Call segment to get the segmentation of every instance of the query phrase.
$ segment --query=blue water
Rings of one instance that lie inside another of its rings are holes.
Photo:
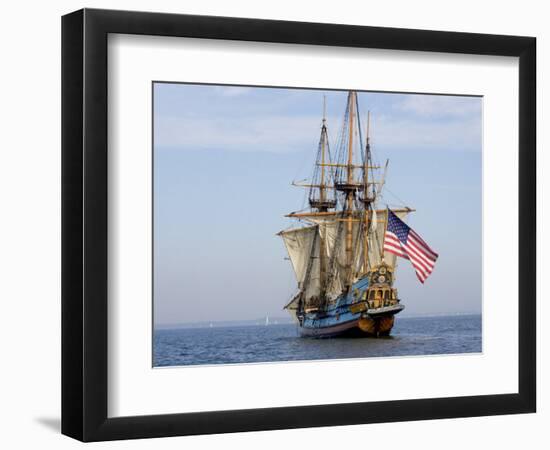
[[[297,326],[287,324],[263,326],[247,326],[199,328],[159,329],[154,332],[154,366],[168,366],[270,362],[279,361],[358,358],[393,356],[474,353],[481,353],[481,315],[461,315],[418,318],[405,318],[397,317],[391,336],[384,338],[342,338],[322,339],[300,338]]]

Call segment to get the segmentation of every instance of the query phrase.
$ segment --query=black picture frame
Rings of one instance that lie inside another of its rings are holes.
[[[530,37],[462,33],[234,18],[84,9],[62,17],[62,433],[83,441],[91,441],[327,426],[536,412],[536,38]],[[303,406],[109,418],[107,414],[108,385],[107,330],[107,213],[108,184],[107,178],[107,38],[109,33],[200,38],[453,53],[512,56],[519,57],[519,287],[519,393],[462,397]]]

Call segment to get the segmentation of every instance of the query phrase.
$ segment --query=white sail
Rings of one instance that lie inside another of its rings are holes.
[[[378,224],[378,215],[376,209],[373,209],[371,219],[369,232],[375,232],[377,228]]]
[[[376,267],[383,262],[392,268],[395,268],[396,259],[396,255],[388,252],[383,252],[384,237],[387,220],[387,210],[378,210],[377,217],[378,217],[376,229],[375,231],[369,234],[368,251],[369,267]],[[399,210],[394,212],[400,219],[404,220],[409,213],[409,210]]]
[[[334,218],[318,219],[308,219],[318,225],[320,234],[325,245],[329,269],[328,267],[329,280],[326,290],[328,296],[333,298],[341,293],[346,283],[346,276],[347,259],[345,247],[345,222]],[[377,210],[371,217],[371,222],[369,226],[368,249],[368,262],[369,268],[376,267],[383,262],[393,268],[396,262],[396,255],[382,251],[387,217],[387,210]],[[352,282],[356,281],[357,276],[364,273],[363,241],[364,225],[359,222],[354,222],[352,228],[352,252],[353,256],[352,269],[353,273]],[[401,210],[394,213],[403,221],[410,211]]]
[[[329,298],[335,298],[341,293],[344,287],[344,281],[342,269],[342,264],[345,263],[345,248],[342,254],[343,245],[338,246],[336,241],[343,241],[343,227],[338,237],[338,222],[332,221],[323,221],[319,223],[319,230],[323,241],[325,245],[325,251],[327,262],[327,278],[326,294]]]
[[[299,308],[299,300],[301,296],[301,291],[298,291],[292,298],[284,307],[283,309],[286,309],[290,314],[293,320],[297,322],[298,321],[297,312]]]
[[[283,231],[280,234],[283,239],[295,273],[299,289],[305,293],[305,302],[314,297],[319,297],[320,291],[319,245],[318,230],[318,226],[307,226],[309,227],[296,228]]]
[[[295,228],[282,231],[279,233],[284,242],[297,280],[299,285],[303,282],[307,268],[313,244],[313,241],[317,232],[317,226],[309,226],[307,227]]]
[[[326,291],[329,298],[334,298],[341,294],[347,282],[347,264],[346,245],[345,230],[346,224],[341,221],[325,222],[320,228],[324,234],[324,240],[326,247],[328,263],[328,281]],[[352,263],[352,273],[355,274],[361,272],[363,262],[362,253],[362,247],[360,243],[362,232],[360,224],[356,222],[352,228],[352,252],[354,259]]]

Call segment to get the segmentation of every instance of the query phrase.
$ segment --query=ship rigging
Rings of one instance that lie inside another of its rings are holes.
[[[297,220],[300,225],[280,232],[288,253],[298,284],[297,292],[285,307],[297,321],[304,336],[323,337],[350,334],[377,336],[389,334],[394,323],[394,315],[404,309],[394,287],[396,254],[384,251],[384,239],[389,211],[379,207],[389,161],[382,167],[373,162],[370,138],[370,112],[368,112],[364,137],[357,92],[349,91],[342,124],[337,139],[336,151],[333,156],[330,147],[325,103],[313,174],[309,182],[292,183],[308,190],[308,208],[304,211],[290,213],[286,217]],[[393,208],[393,213],[402,220],[413,210],[407,207]]]

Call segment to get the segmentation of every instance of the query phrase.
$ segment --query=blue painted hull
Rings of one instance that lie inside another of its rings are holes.
[[[357,281],[347,293],[341,295],[336,301],[334,305],[327,310],[322,312],[306,313],[299,328],[303,337],[333,337],[342,335],[355,336],[373,336],[388,335],[393,325],[393,316],[405,307],[400,305],[394,307],[358,312],[353,312],[350,307],[359,300],[363,298],[368,288],[368,280],[366,277]],[[365,329],[359,321],[369,320],[373,324],[371,329]],[[383,328],[378,325],[381,321],[385,321]]]

